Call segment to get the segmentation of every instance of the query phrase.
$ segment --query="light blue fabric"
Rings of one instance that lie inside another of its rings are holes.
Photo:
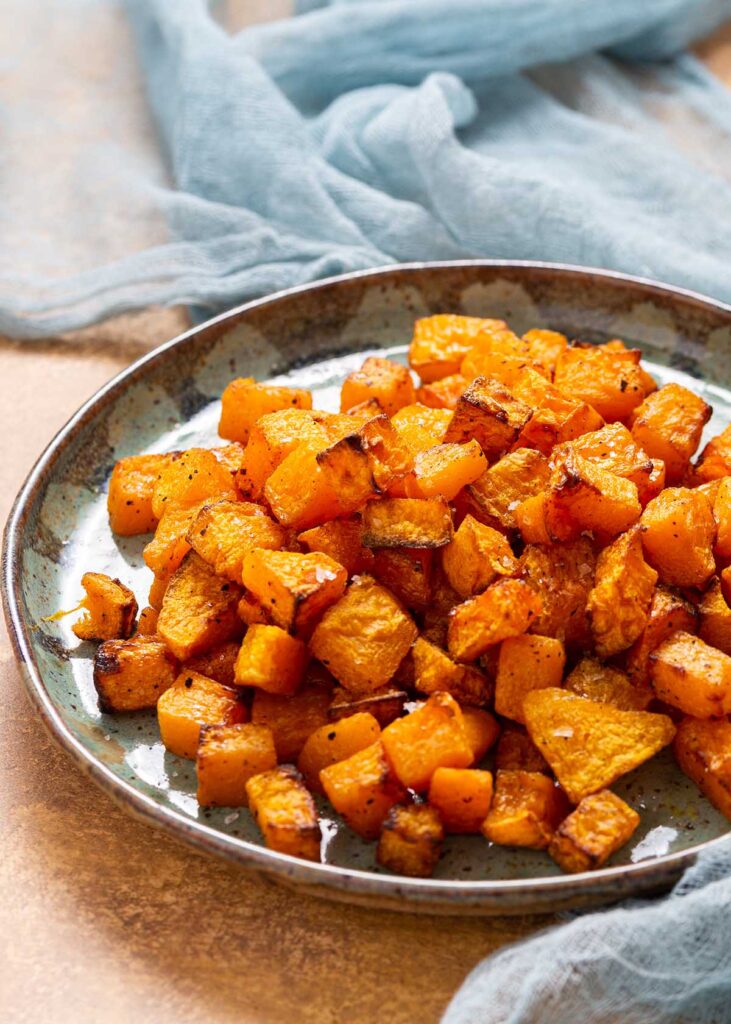
[[[228,36],[201,0],[125,0],[175,189],[122,171],[123,163],[109,156],[99,203],[142,195],[169,227],[170,240],[99,268],[51,277],[0,268],[0,332],[32,338],[78,327],[103,317],[154,303],[190,303],[205,315],[263,293],[338,272],[401,261],[475,256],[553,260],[612,268],[658,278],[731,300],[731,95],[679,48],[731,15],[731,0],[351,0],[304,2],[300,16]],[[94,230],[95,197],[89,193],[89,232]],[[90,189],[92,160],[82,171],[85,189]],[[5,213],[0,189],[0,233]]]

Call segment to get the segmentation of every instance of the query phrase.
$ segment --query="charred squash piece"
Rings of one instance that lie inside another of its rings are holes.
[[[347,570],[328,556],[318,552],[306,554],[281,551],[253,550],[244,557],[242,577],[248,590],[262,605],[275,624],[286,630],[308,635],[323,612],[342,597],[347,580]]]
[[[74,634],[80,639],[86,641],[100,641],[129,638],[134,631],[138,606],[133,592],[118,579],[113,579],[104,574],[88,572],[83,575],[81,582],[86,593],[79,607],[85,613],[72,627]]]
[[[159,696],[173,684],[178,671],[177,662],[164,643],[156,637],[136,636],[126,640],[112,640],[102,643],[97,650],[94,660],[94,684],[98,693],[100,709],[104,712],[126,712],[156,707]]]
[[[406,806],[396,806],[391,809],[384,823],[377,850],[377,859],[380,864],[397,874],[414,877],[430,877],[440,858],[444,836],[444,831],[438,812],[429,804],[411,804]]]
[[[240,633],[241,625],[237,612],[237,606],[241,593],[240,588],[216,575],[211,567],[194,552],[190,552],[172,578],[166,590],[158,620],[158,633],[178,660],[184,661],[213,648]]]
[[[551,856],[565,872],[575,873],[596,869],[604,865],[611,855],[627,843],[638,826],[641,817],[626,802],[607,789],[583,799],[558,827],[552,838],[548,851]]]
[[[320,862],[321,831],[314,802],[296,769],[291,765],[282,765],[251,777],[246,784],[246,792],[250,809],[268,847],[273,850],[303,859]]]
[[[231,725],[209,725],[201,727],[196,759],[198,783],[197,797],[199,805],[206,807],[220,806],[229,807],[247,806],[246,783],[254,776],[275,768],[277,763],[275,748],[271,731],[266,727],[249,723],[239,723]]]
[[[353,831],[366,840],[373,840],[379,836],[383,823],[391,808],[405,798],[406,793],[392,772],[380,740],[368,747],[335,764],[321,770],[320,781],[327,797],[332,805]]]

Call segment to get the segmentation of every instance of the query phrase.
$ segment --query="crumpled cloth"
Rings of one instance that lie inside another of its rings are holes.
[[[189,303],[204,316],[261,294],[331,274],[402,261],[475,257],[548,260],[605,267],[650,276],[731,300],[731,94],[681,48],[731,15],[731,0],[308,0],[297,16],[229,35],[202,0],[125,0],[166,164],[156,167],[148,149],[126,152],[125,115],[98,119],[99,145],[90,137],[67,168],[44,163],[44,142],[60,125],[39,113],[53,97],[33,95],[32,81],[23,102],[11,102],[0,81],[0,126],[11,143],[0,161],[0,238],[0,332],[30,338],[74,329],[112,314],[156,304]],[[113,0],[6,0],[22,23],[37,11],[38,29],[20,34],[3,67],[12,74],[42,53],[43,41],[62,30],[73,32],[92,55],[98,7],[114,6]],[[132,74],[115,66],[117,86],[98,96],[86,87],[61,114],[73,129],[79,109],[117,102]],[[60,221],[44,219],[59,182],[71,192],[73,216]],[[11,174],[19,140],[38,156],[27,178]],[[132,251],[125,251],[128,225],[140,224]],[[74,71],[60,62],[58,81]]]

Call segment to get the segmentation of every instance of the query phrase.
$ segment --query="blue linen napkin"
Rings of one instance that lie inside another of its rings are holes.
[[[475,256],[552,260],[607,267],[666,280],[731,301],[731,158],[731,94],[680,48],[731,15],[731,0],[355,0],[306,0],[299,16],[228,36],[202,0],[125,0],[175,188],[129,178],[129,193],[142,189],[170,230],[170,241],[71,276],[41,278],[0,271],[0,332],[30,338],[75,328],[115,313],[154,304],[190,303],[208,314],[266,292],[344,271],[401,261]],[[108,170],[107,201],[115,174],[123,178],[121,166]],[[7,212],[0,192],[0,225]]]

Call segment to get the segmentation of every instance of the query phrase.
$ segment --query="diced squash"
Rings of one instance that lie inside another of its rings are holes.
[[[709,585],[698,606],[698,611],[700,618],[700,623],[698,634],[703,641],[728,655],[731,655],[731,610],[724,596],[720,580],[715,576]]]
[[[233,442],[230,444],[211,449],[218,460],[232,475],[232,481],[235,487],[238,476],[242,467],[245,450],[245,445],[239,442]]]
[[[251,428],[242,464],[236,478],[237,486],[244,496],[252,500],[257,500],[261,497],[267,479],[290,453],[301,444],[311,444],[317,449],[325,449],[330,439],[325,424],[326,414],[316,413],[308,409],[289,408],[261,416]]]
[[[699,788],[712,804],[731,821],[731,723],[726,719],[701,720],[687,717],[679,724],[674,744],[674,753],[680,768]]]
[[[318,444],[306,442],[300,445],[290,452],[268,478],[264,487],[264,495],[274,515],[279,522],[296,530],[301,531],[348,513],[339,503],[336,490],[318,463],[317,456],[322,449]]]
[[[152,512],[159,520],[167,510],[174,508],[181,508],[193,506],[207,499],[232,495],[233,487],[231,473],[216,457],[212,451],[201,448],[190,448],[162,467],[154,487],[152,499]]]
[[[318,552],[305,554],[296,552],[253,550],[244,557],[242,577],[248,590],[261,604],[276,625],[299,634],[308,634],[324,611],[341,598],[347,581],[347,570],[327,555]]]
[[[406,806],[394,806],[386,817],[378,844],[377,859],[380,864],[396,874],[414,877],[430,878],[440,858],[444,836],[444,831],[438,812],[429,804],[411,804]]]
[[[500,734],[495,753],[495,770],[505,769],[550,774],[550,769],[545,759],[533,742],[527,732],[517,726],[507,725]]]
[[[518,375],[512,387],[513,394],[533,410],[530,418],[520,433],[516,444],[523,447],[534,448],[549,456],[554,446],[574,439],[602,427],[604,421],[597,411],[589,405],[571,398],[533,369],[525,367]]]
[[[246,792],[250,809],[269,849],[303,859],[320,862],[321,831],[314,802],[296,769],[290,765],[281,765],[249,778],[246,784]]]
[[[669,585],[703,588],[715,571],[715,563],[713,552],[716,530],[711,504],[703,493],[689,488],[667,488],[647,505],[641,520],[643,546],[647,560],[657,571],[661,582]]]
[[[157,627],[158,611],[149,605],[140,610],[136,632],[137,635],[153,636],[157,634]]]
[[[423,384],[416,392],[417,403],[434,408],[455,409],[461,395],[469,384],[469,380],[460,373],[456,373],[430,383]]]
[[[368,547],[384,547],[437,548],[448,544],[453,534],[451,512],[447,502],[440,498],[386,498],[369,504],[363,510],[363,543]]]
[[[308,651],[304,642],[290,635],[278,626],[255,624],[248,628],[237,657],[235,668],[235,681],[237,686],[251,686],[274,694],[291,695],[298,690],[302,682],[308,658]]]
[[[323,769],[346,759],[375,743],[379,740],[381,730],[378,722],[372,714],[365,712],[360,712],[327,724],[314,731],[307,739],[298,760],[298,766],[311,792],[323,792],[319,774]]]
[[[532,544],[526,547],[520,560],[520,575],[541,600],[541,610],[532,623],[530,631],[536,634],[555,637],[570,646],[587,645],[590,641],[590,634],[587,610],[588,597],[593,585],[595,565],[595,554],[588,539],[582,538],[572,543],[547,547]]]
[[[406,692],[394,686],[387,686],[381,690],[359,697],[354,697],[343,688],[337,687],[334,692],[332,701],[329,708],[329,719],[334,722],[362,713],[367,713],[374,717],[382,728],[401,715],[407,696]]]
[[[391,421],[384,414],[371,419],[364,423],[357,433],[366,456],[376,486],[380,491],[384,491],[409,474],[414,466],[414,453]],[[410,406],[411,409],[419,409],[421,406]]]
[[[712,415],[711,407],[698,395],[676,383],[669,383],[647,396],[633,412],[630,421],[633,436],[650,457],[662,460],[665,464],[667,484],[676,485],[683,481],[692,457],[696,450],[704,427]]]
[[[731,474],[731,424],[722,432],[711,439],[702,451],[694,470],[694,476],[699,483],[705,483]]]
[[[471,484],[480,477],[487,467],[486,459],[477,441],[473,440],[463,444],[442,444],[416,454],[413,477],[407,477],[404,484],[407,496],[421,498],[441,497],[451,502],[463,488]]]
[[[434,771],[439,767],[467,767],[473,763],[473,750],[468,741],[464,730],[461,710],[456,701],[448,693],[436,693],[429,697],[425,704],[410,714],[393,722],[383,730],[381,741],[389,762],[402,785],[417,792],[426,791]]]
[[[441,767],[434,772],[430,785],[428,795],[429,804],[436,809],[447,833],[454,834],[478,834],[490,808],[493,792],[493,778],[489,771],[468,768],[464,769]]]
[[[320,474],[336,494],[341,514],[348,515],[358,510],[365,502],[379,494],[379,488],[374,478],[367,450],[358,432],[348,435],[316,454],[316,459]]]
[[[561,689],[543,689],[530,692],[524,700],[524,711],[529,735],[548,762],[572,803],[577,804],[585,796],[609,786],[618,778],[642,764],[674,739],[675,729],[671,719],[664,715],[641,711],[620,710],[609,704],[592,701]]]
[[[510,389],[527,367],[541,374],[545,373],[542,367],[531,359],[526,346],[520,343],[522,347],[520,352],[510,351],[489,351],[477,346],[470,351],[462,362],[460,372],[469,382],[480,376],[494,379]]]
[[[549,854],[565,872],[576,873],[599,868],[630,839],[640,821],[639,814],[624,801],[609,790],[603,790],[583,798],[577,807],[561,822],[553,836],[548,849]]]
[[[304,409],[312,409],[312,395],[303,389],[257,383],[253,378],[239,378],[230,382],[224,390],[221,399],[222,404],[218,432],[221,437],[230,440],[244,443],[248,441],[251,429],[260,417],[264,415],[291,408]]]
[[[245,591],[239,601],[237,608],[237,613],[242,622],[248,626],[256,624],[272,624],[271,618],[268,612],[254,596]]]
[[[548,497],[547,492],[543,491],[524,499],[514,510],[514,518],[524,544],[552,544],[552,538],[548,531],[546,519],[546,508]]]
[[[168,751],[184,758],[195,759],[199,741],[200,730],[203,725],[232,725],[247,720],[247,711],[237,692],[197,673],[184,671],[176,678],[174,682],[157,700],[157,717],[162,741]]]
[[[646,625],[642,633],[625,655],[625,667],[631,679],[636,686],[644,686],[649,683],[650,675],[649,657],[651,652],[678,630],[693,633],[697,631],[697,613],[695,607],[686,599],[674,591],[660,585],[655,588]]]
[[[418,691],[429,695],[441,691],[449,693],[461,704],[480,706],[487,704],[492,695],[492,685],[486,676],[476,668],[456,663],[442,650],[422,637],[418,637],[412,649],[415,672],[415,687]]]
[[[623,353],[609,350],[599,346],[580,347],[576,346],[565,350],[558,358],[555,374],[555,384],[568,396],[591,405],[606,421],[625,420],[630,416],[634,408],[641,403],[645,395],[643,380],[639,367]]]
[[[354,694],[364,694],[381,689],[390,681],[416,638],[418,631],[413,621],[389,592],[371,577],[361,576],[354,579],[342,598],[327,610],[315,629],[310,641],[310,650],[329,670],[342,685]]]
[[[480,708],[465,706],[462,710],[462,721],[465,734],[473,755],[473,764],[479,763],[498,738],[500,734],[500,726],[494,716],[489,712]]]
[[[568,347],[568,339],[564,334],[552,330],[542,329],[531,329],[522,336],[524,341],[528,342],[530,356],[552,374],[554,373],[560,356]]]
[[[434,553],[431,549],[409,548],[380,548],[373,550],[372,571],[373,576],[396,596],[408,609],[423,610],[428,606],[431,599],[431,588],[432,566]]]
[[[250,723],[238,723],[231,725],[209,725],[201,727],[196,759],[198,784],[197,795],[198,803],[204,807],[222,806],[227,807],[240,807],[249,805],[245,786],[251,777],[275,768],[277,761],[272,734],[268,728]]]
[[[190,552],[169,582],[158,618],[158,634],[167,644],[172,653],[181,661],[185,661],[230,639],[241,631],[237,608],[241,592],[236,585],[217,576],[209,565],[194,552]]]
[[[361,368],[349,374],[342,385],[340,407],[343,412],[360,403],[376,398],[386,414],[390,416],[400,409],[413,403],[415,399],[415,391],[410,372],[407,368],[386,358],[369,357],[364,362]]]
[[[448,442],[464,443],[476,438],[489,461],[494,461],[502,455],[512,446],[531,415],[531,408],[514,397],[506,387],[494,379],[486,377],[477,377],[468,387],[460,398],[444,439]]]
[[[627,649],[641,634],[647,622],[655,586],[658,578],[657,572],[645,562],[640,527],[636,524],[600,552],[596,566],[594,586],[589,595],[587,605],[597,653],[604,659]]]
[[[572,452],[568,452],[557,464],[550,478],[550,502],[574,523],[578,531],[592,531],[607,539],[611,539],[626,530],[639,519],[642,512],[637,487],[632,481],[608,471]]]
[[[489,338],[506,330],[508,325],[502,320],[484,319],[453,314],[441,314],[416,320],[411,344],[409,350],[409,365],[421,378],[423,382],[432,382],[457,373],[464,357],[480,340]]]
[[[185,557],[191,549],[187,539],[188,532],[200,512],[208,504],[205,500],[192,506],[179,508],[173,507],[164,513],[156,528],[154,538],[143,548],[143,557],[146,564],[158,577],[165,578],[166,584],[170,577],[179,567]],[[230,497],[234,497],[233,492]]]
[[[155,707],[161,694],[173,685],[178,669],[177,662],[164,643],[159,638],[140,635],[126,640],[112,640],[102,643],[97,650],[94,658],[93,681],[98,694],[100,710],[105,713],[133,711]]]
[[[497,577],[515,575],[518,563],[505,536],[491,527],[484,525],[468,514],[463,520],[450,543],[442,550],[442,566],[449,582],[459,596],[466,598],[484,591]]]
[[[305,683],[298,692],[291,696],[270,693],[260,689],[255,691],[251,709],[251,719],[254,723],[267,726],[272,732],[279,762],[296,762],[309,735],[328,722],[328,711],[332,696],[332,689],[323,683]]]
[[[287,543],[287,534],[283,527],[273,521],[261,506],[255,504],[225,500],[203,507],[189,528],[186,537],[187,543],[220,575],[240,584],[242,580],[242,568],[245,555],[254,549],[280,549]]]
[[[368,747],[335,764],[321,770],[320,781],[327,797],[332,805],[353,831],[366,840],[376,839],[380,834],[383,823],[391,808],[405,798],[406,794],[390,768],[380,739]]]
[[[349,576],[369,570],[372,563],[372,553],[362,544],[362,524],[360,518],[335,519],[299,534],[297,540],[311,552],[320,552],[326,555],[344,567]]]
[[[665,480],[664,465],[653,459],[641,446],[637,438],[620,422],[606,424],[601,429],[586,433],[569,442],[559,445],[554,453],[554,459],[559,460],[571,451],[602,469],[629,480],[637,486],[640,502],[644,505],[663,488]]]
[[[504,532],[517,529],[515,510],[522,501],[544,490],[548,486],[549,472],[548,461],[540,452],[526,448],[520,448],[504,456],[467,489],[471,511],[482,522]]]
[[[699,718],[719,717],[731,713],[731,657],[695,636],[678,630],[658,647],[649,656],[651,680],[657,696],[666,703],[678,708],[686,714]]]
[[[523,701],[527,693],[535,689],[561,686],[566,657],[563,643],[558,639],[533,635],[525,635],[506,638],[500,646],[495,692],[495,709],[500,715],[524,724]]]
[[[391,419],[392,424],[398,435],[414,455],[444,442],[446,433],[454,415],[453,411],[446,409],[437,409],[417,404],[413,404],[399,410]]]
[[[138,606],[133,592],[118,579],[114,579],[102,573],[87,572],[82,577],[81,584],[85,591],[85,596],[76,610],[83,609],[83,615],[72,627],[74,634],[80,639],[86,641],[100,641],[129,638],[134,631]]]
[[[565,679],[565,688],[576,695],[598,702],[610,704],[622,710],[645,710],[652,699],[653,693],[648,686],[634,685],[626,673],[615,667],[601,663],[598,659],[591,657],[583,657]]]
[[[494,794],[489,812],[480,830],[486,838],[499,845],[544,849],[548,847],[556,828],[568,810],[568,803],[565,796],[549,777],[539,772],[499,769],[496,774]]]
[[[713,512],[717,529],[715,545],[715,554],[717,558],[726,561],[731,559],[731,477],[721,478],[713,503]]]
[[[459,661],[473,661],[490,647],[511,636],[517,636],[527,631],[541,611],[543,605],[540,598],[523,580],[501,579],[491,585],[481,594],[457,606],[453,611],[448,630],[448,645],[450,654]]]
[[[225,686],[230,687],[235,686],[235,665],[240,646],[239,642],[231,640],[226,642],[187,661],[182,667],[182,671],[194,672],[212,679]]]
[[[120,459],[115,465],[110,479],[107,503],[111,532],[123,536],[130,536],[148,533],[154,530],[158,521],[158,516],[153,512],[152,501],[155,485],[161,473],[179,453],[161,454],[135,455]]]

